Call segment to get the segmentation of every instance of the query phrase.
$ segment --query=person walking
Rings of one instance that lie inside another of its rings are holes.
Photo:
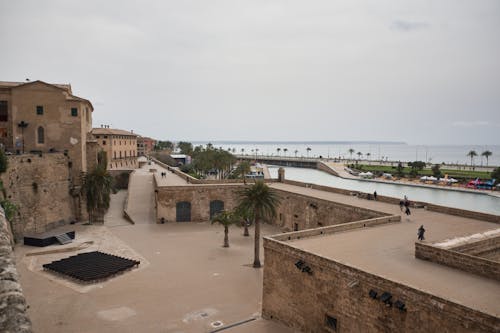
[[[411,215],[411,210],[410,212],[409,206],[406,206],[405,211],[405,213],[407,216]]]
[[[374,200],[377,200],[377,193],[378,192],[374,191],[373,196],[374,196]]]
[[[418,230],[417,232],[418,238],[419,241],[423,241],[425,239],[424,236],[425,230],[423,225],[421,225]]]
[[[403,211],[404,201],[402,200],[401,199],[399,203],[400,209],[401,213]]]

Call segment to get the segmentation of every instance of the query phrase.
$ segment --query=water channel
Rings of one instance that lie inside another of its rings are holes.
[[[498,215],[500,215],[500,198],[482,193],[474,193],[462,191],[420,187],[416,186],[403,185],[383,183],[351,179],[346,179],[334,176],[319,170],[302,168],[284,167],[285,171],[285,178],[287,179],[310,183],[363,192],[370,193],[377,191],[377,194],[390,197],[401,198],[405,195],[411,200],[420,201],[446,206],[481,212]],[[277,178],[278,166],[269,166],[269,171],[272,178]]]

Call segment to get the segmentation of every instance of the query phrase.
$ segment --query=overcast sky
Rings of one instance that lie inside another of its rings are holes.
[[[180,140],[391,140],[419,144],[500,144],[500,0],[358,1],[229,0],[211,1],[48,1],[0,0],[0,80],[23,81],[27,78],[55,83],[71,83],[74,94],[92,100],[94,127],[105,124],[161,139]]]

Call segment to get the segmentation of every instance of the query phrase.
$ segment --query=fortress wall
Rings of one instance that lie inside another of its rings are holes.
[[[415,243],[415,257],[419,259],[426,260],[459,269],[464,271],[483,276],[500,281],[500,262],[495,261],[475,256],[465,253],[458,252],[452,248],[453,249],[446,249],[422,243]]]
[[[70,175],[69,158],[61,153],[51,153],[40,156],[35,154],[28,154],[17,156],[10,156],[8,160],[9,165],[7,171],[1,176],[6,192],[7,199],[18,207],[12,222],[14,238],[19,239],[26,233],[37,233],[46,231],[76,219],[75,212],[78,208],[77,198],[73,198],[70,193],[71,180]]]
[[[440,332],[447,333],[472,332],[500,332],[500,321],[493,315],[481,312],[404,285],[293,247],[285,243],[266,237],[264,241],[265,257],[262,314],[264,318],[278,321],[292,328],[305,332]],[[382,292],[389,292],[392,296],[393,306],[387,306],[379,299]],[[327,327],[326,314],[336,319],[337,331]],[[312,270],[310,275],[295,266],[300,259]],[[402,311],[393,304],[400,299],[405,305],[407,311]],[[373,299],[369,294],[370,290],[377,291],[377,299]]]
[[[0,206],[0,307],[1,311],[0,322],[0,332],[13,332],[28,333],[32,332],[31,322],[27,314],[27,304],[20,284],[18,281],[18,274],[15,265],[15,261],[12,246],[13,240],[10,230],[9,223],[5,217],[3,209]]]

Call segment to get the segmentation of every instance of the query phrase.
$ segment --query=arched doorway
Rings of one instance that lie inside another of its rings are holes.
[[[224,202],[220,200],[214,200],[210,202],[210,219],[215,215],[220,212],[224,210]]]
[[[184,202],[177,202],[176,207],[176,221],[179,222],[187,222],[191,221],[191,203],[186,201],[182,201]]]

